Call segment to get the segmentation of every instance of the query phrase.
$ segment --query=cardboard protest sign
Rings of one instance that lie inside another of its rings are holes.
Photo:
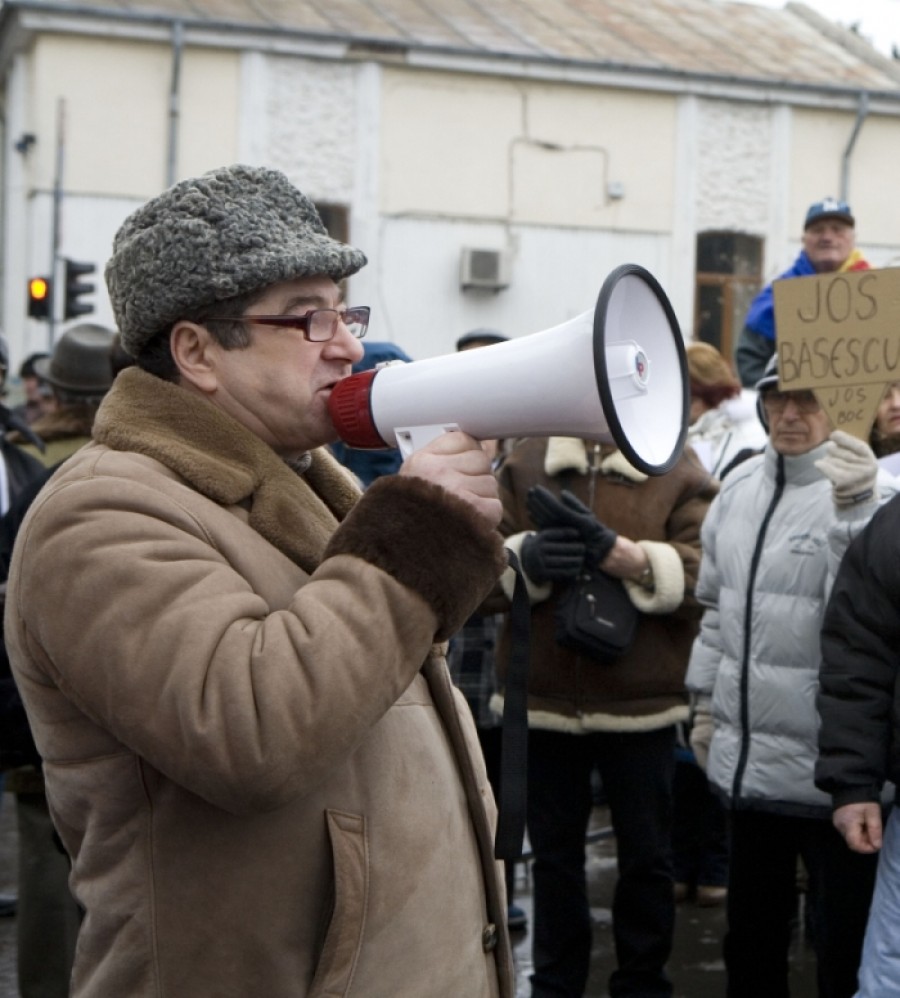
[[[785,391],[812,389],[831,420],[832,426],[867,441],[885,386],[900,379],[900,268],[825,274],[778,280],[773,283],[780,389]]]

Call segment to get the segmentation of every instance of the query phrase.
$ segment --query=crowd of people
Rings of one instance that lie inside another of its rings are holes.
[[[18,368],[26,399],[20,408],[1,407],[0,552],[5,600],[0,760],[18,816],[19,895],[0,904],[18,919],[18,973],[21,998],[228,994],[515,998],[512,935],[529,923],[515,896],[515,858],[495,859],[503,716],[517,647],[510,612],[524,590],[528,611],[526,819],[533,882],[531,998],[585,995],[593,947],[584,844],[599,785],[617,843],[610,998],[672,996],[669,963],[678,902],[725,906],[727,998],[785,998],[799,868],[807,875],[820,998],[876,998],[900,990],[900,955],[892,939],[900,912],[900,829],[889,818],[900,767],[895,708],[900,614],[897,480],[880,463],[900,449],[900,382],[887,385],[867,442],[832,427],[814,392],[780,390],[771,284],[753,301],[733,364],[709,343],[687,345],[690,408],[687,444],[669,471],[648,478],[615,445],[561,436],[483,442],[452,431],[410,454],[351,452],[337,440],[327,401],[334,385],[354,371],[410,358],[392,343],[364,343],[370,308],[344,303],[346,280],[367,264],[364,253],[329,236],[311,200],[274,169],[229,166],[176,184],[132,213],[117,233],[105,274],[117,330],[80,323]],[[824,198],[806,212],[801,254],[783,278],[863,268],[848,204]],[[623,646],[598,652],[563,633],[572,599],[586,578],[601,579],[635,624]],[[484,327],[461,335],[456,350],[481,349],[507,338]]]

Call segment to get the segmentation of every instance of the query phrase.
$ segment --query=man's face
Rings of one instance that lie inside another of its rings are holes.
[[[773,447],[778,453],[788,456],[794,456],[806,453],[827,440],[831,431],[831,425],[826,412],[821,408],[812,391],[797,391],[783,392],[773,389],[762,393],[761,399],[769,424],[769,438]]]
[[[351,374],[352,365],[363,357],[362,344],[340,322],[332,339],[322,342],[308,342],[301,330],[249,323],[251,342],[246,349],[225,350],[214,342],[210,347],[215,373],[215,389],[212,400],[262,439],[284,458],[294,458],[310,449],[336,440],[337,436],[329,414],[328,401],[334,384]],[[341,291],[329,277],[319,276],[294,280],[272,285],[248,312],[252,315],[303,315],[315,309],[343,309]]]
[[[854,249],[855,241],[855,229],[842,220],[834,218],[826,218],[810,225],[805,231],[803,237],[803,248],[817,272],[822,273],[838,270]]]

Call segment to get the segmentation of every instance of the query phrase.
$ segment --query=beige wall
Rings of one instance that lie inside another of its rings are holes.
[[[676,100],[671,96],[592,90],[582,87],[389,69],[385,71],[381,147],[382,211],[391,216],[408,214],[500,220],[527,224],[622,229],[643,232],[669,231],[673,223]],[[620,201],[607,196],[609,184],[621,184],[625,195]]]
[[[898,152],[900,148],[900,123],[897,119],[870,115],[864,121],[849,159],[849,176],[848,199],[857,221],[859,243],[895,246],[900,238],[900,200],[896,197]],[[809,204],[825,196],[840,196],[842,160],[851,137],[855,121],[854,114],[797,109],[793,113],[791,141],[790,213],[797,221],[797,239],[801,234],[801,223]]]
[[[241,79],[240,74],[240,53],[196,48],[187,50],[182,69],[182,113],[179,134],[179,152],[176,170],[178,179],[194,176],[217,167],[234,163],[240,159],[238,136]]]
[[[169,103],[172,69],[172,49],[167,45],[122,41],[112,44],[107,40],[50,35],[37,38],[32,59],[29,116],[39,141],[31,163],[30,185],[46,191],[54,182],[57,108],[60,97],[65,100],[65,190],[71,193],[101,192],[107,196],[149,196],[165,186],[168,155]],[[234,160],[237,152],[237,124],[239,65],[237,54],[217,50],[186,49],[182,65],[176,173],[181,178]]]

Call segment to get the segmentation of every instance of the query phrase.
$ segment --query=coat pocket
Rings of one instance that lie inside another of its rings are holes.
[[[343,998],[349,994],[361,947],[368,903],[369,881],[369,870],[365,820],[362,816],[328,809],[326,817],[332,852],[334,883],[334,908],[308,998]]]

